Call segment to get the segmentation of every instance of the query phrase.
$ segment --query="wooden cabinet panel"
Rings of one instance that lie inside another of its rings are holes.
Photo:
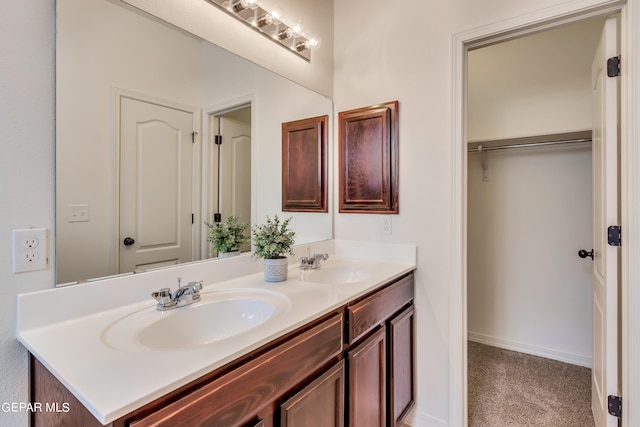
[[[347,213],[398,213],[398,114],[398,100],[387,103],[339,113],[339,169],[340,177],[339,190],[340,200],[339,211]]]
[[[328,212],[327,197],[327,130],[328,116],[322,116],[282,124],[282,210],[292,212]]]
[[[102,427],[102,425],[68,389],[54,376],[32,355],[30,355],[30,371],[32,384],[37,384],[39,387],[32,387],[32,397],[31,402],[41,403],[43,407],[41,411],[36,411],[32,412],[32,419],[30,424],[34,427],[66,426],[75,427]],[[47,404],[56,406],[50,410],[44,410]]]
[[[384,326],[366,340],[348,352],[349,374],[349,426],[356,427],[362,426],[373,427],[386,427],[386,369],[385,330]]]
[[[243,425],[254,416],[261,408],[275,400],[307,378],[342,352],[342,337],[343,323],[341,314],[335,314],[327,320],[274,349],[248,362],[235,370],[189,394],[185,397],[165,406],[156,412],[131,424],[132,427],[152,427],[186,425],[190,427],[230,427]]]
[[[414,307],[410,306],[388,322],[389,376],[389,415],[391,427],[400,427],[414,404],[414,371],[415,367],[414,360]]]
[[[341,361],[281,405],[280,427],[344,427],[344,361]]]
[[[348,335],[347,339],[349,344],[353,343],[375,328],[404,306],[410,303],[413,299],[414,291],[414,282],[413,275],[409,275],[390,286],[381,290],[366,298],[347,307],[347,318],[348,326],[347,331]]]

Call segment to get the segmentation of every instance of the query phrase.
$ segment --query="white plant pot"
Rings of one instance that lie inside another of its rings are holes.
[[[237,256],[241,253],[240,252],[239,250],[232,250],[234,251],[224,252],[218,252],[218,258],[225,258],[230,257]]]
[[[288,260],[285,256],[281,258],[273,259],[264,259],[264,278],[265,282],[279,282],[287,280],[288,264]]]

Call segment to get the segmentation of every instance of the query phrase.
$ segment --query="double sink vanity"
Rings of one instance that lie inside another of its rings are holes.
[[[33,425],[131,426],[136,427],[165,426],[391,426],[399,426],[413,404],[414,383],[413,339],[415,246],[331,240],[294,248],[299,253],[328,253],[318,268],[301,269],[296,257],[289,260],[289,280],[278,283],[264,283],[260,264],[248,255],[213,261],[205,261],[85,284],[21,295],[18,299],[18,338],[31,354],[32,403],[57,404],[69,411],[34,411]],[[160,288],[176,288],[180,276],[189,304],[164,310]]]

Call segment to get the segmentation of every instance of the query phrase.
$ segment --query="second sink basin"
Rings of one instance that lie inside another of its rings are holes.
[[[201,301],[193,304],[164,312],[156,310],[155,305],[131,313],[111,324],[102,334],[102,340],[111,347],[123,351],[174,350],[195,347],[233,338],[254,329],[287,310],[290,306],[289,298],[278,292],[258,289],[230,289],[201,293]]]
[[[295,278],[299,275],[301,281],[308,282],[339,285],[344,284],[355,284],[364,282],[373,279],[375,275],[379,273],[380,267],[377,263],[356,260],[342,261],[334,261],[330,260],[322,262],[321,267],[314,270],[300,270],[298,266],[293,274]]]

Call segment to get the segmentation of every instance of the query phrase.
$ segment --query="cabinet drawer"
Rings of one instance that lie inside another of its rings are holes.
[[[342,316],[336,313],[325,321],[293,338],[276,348],[267,352],[248,362],[237,369],[205,385],[186,396],[139,420],[131,423],[132,427],[170,426],[183,425],[188,426],[229,427],[241,425],[249,420],[263,407],[307,378],[333,358],[341,354],[343,340],[342,335],[343,325]]]
[[[354,304],[347,306],[347,325],[348,343],[351,344],[355,342],[413,300],[414,294],[414,280],[413,273],[401,279],[397,282]]]

